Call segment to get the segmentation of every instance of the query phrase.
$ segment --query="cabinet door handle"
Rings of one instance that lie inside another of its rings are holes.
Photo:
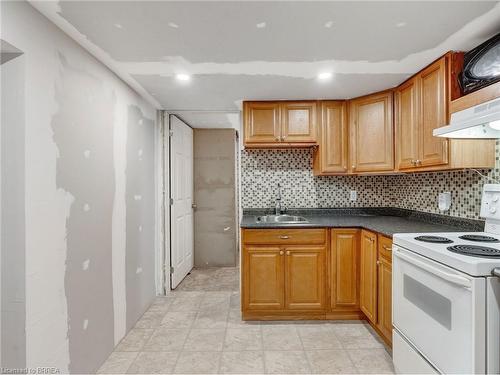
[[[378,267],[381,263],[381,262],[377,260],[376,263]]]
[[[287,256],[290,255],[290,251],[286,251],[286,254]]]
[[[353,164],[351,167],[353,170],[357,167]]]
[[[276,137],[275,139],[276,141],[280,141],[280,137]]]
[[[284,254],[283,250],[280,250],[279,254],[282,255]]]
[[[392,248],[385,246],[387,245],[382,245],[383,249],[385,249],[387,251],[392,251]]]
[[[280,235],[280,239],[289,239],[290,237],[286,235]]]
[[[281,139],[281,141],[285,141],[285,136],[282,136]]]

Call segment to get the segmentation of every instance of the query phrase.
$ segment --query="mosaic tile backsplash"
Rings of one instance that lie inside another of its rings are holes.
[[[277,184],[281,183],[282,189],[283,205],[292,208],[371,207],[397,207],[433,213],[438,213],[437,198],[440,192],[450,191],[452,195],[452,204],[448,215],[475,219],[479,218],[482,185],[488,181],[472,170],[413,174],[376,176],[314,176],[312,168],[312,149],[296,149],[294,150],[241,150],[241,168],[242,204],[243,208],[266,208],[273,207],[277,192]],[[496,153],[496,168],[490,171],[482,169],[480,172],[492,178],[500,179],[499,145],[497,142]],[[353,202],[349,199],[351,190],[357,190],[357,201]]]

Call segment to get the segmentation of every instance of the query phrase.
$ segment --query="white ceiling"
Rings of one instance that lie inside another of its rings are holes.
[[[72,36],[146,96],[163,109],[193,113],[201,127],[207,127],[209,120],[229,124],[223,112],[239,110],[243,99],[335,99],[355,97],[395,86],[448,50],[468,50],[500,31],[500,6],[498,2],[463,1],[453,2],[327,2],[265,1],[261,2],[223,1],[74,1],[44,2],[32,1],[33,5]],[[322,71],[334,72],[332,80],[321,82],[315,76]],[[192,74],[190,82],[180,82],[175,79],[176,73]]]

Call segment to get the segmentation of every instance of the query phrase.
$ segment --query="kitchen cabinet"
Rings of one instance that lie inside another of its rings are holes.
[[[326,250],[325,246],[319,247],[291,246],[284,248],[285,254],[285,278],[286,282],[285,289],[285,308],[288,310],[325,310],[325,265]]]
[[[244,102],[244,118],[245,144],[249,143],[256,144],[263,144],[267,143],[280,142],[281,132],[281,115],[280,104],[276,102]]]
[[[330,299],[332,312],[341,314],[345,317],[354,317],[359,316],[359,285],[360,263],[360,229],[343,229],[331,229],[330,259]]]
[[[378,280],[377,294],[378,312],[378,317],[376,326],[387,342],[392,342],[392,239],[379,235],[378,236],[378,252],[377,256]]]
[[[316,141],[317,106],[316,102],[284,102],[282,105],[282,114],[283,118],[282,125],[282,136],[281,141],[288,143],[315,143]]]
[[[244,139],[245,147],[258,147],[262,148],[285,147],[305,147],[315,145],[317,141],[317,105],[316,101],[265,101],[261,102],[244,102],[243,108],[244,128]]]
[[[394,90],[396,170],[410,172],[431,171],[467,168],[494,168],[495,159],[495,140],[467,139],[450,139],[433,136],[433,130],[448,123],[453,75],[451,71],[453,67],[453,54],[449,53],[444,56],[421,71]]]
[[[310,314],[324,313],[326,308],[326,274],[327,234],[326,229],[244,229],[242,233],[242,245],[243,249],[242,266],[242,307],[243,317],[257,319],[273,316],[273,311],[278,312],[283,316],[304,316]]]
[[[278,247],[269,246],[255,247],[249,246],[245,248],[243,264],[244,266],[243,271],[245,291],[245,308],[249,310],[280,310],[284,308],[284,297],[283,293],[284,283],[283,250]]]
[[[315,150],[313,164],[314,175],[343,174],[348,172],[348,138],[347,107],[347,101],[321,101],[319,107],[319,124],[318,137],[319,147]]]
[[[377,324],[377,236],[375,233],[365,230],[361,230],[360,279],[360,309],[373,324]]]
[[[393,118],[392,114],[393,110],[393,95],[391,90],[355,99],[349,101],[350,160],[351,173],[378,172],[388,172],[393,171],[394,167],[393,134]]]
[[[397,146],[396,151],[397,168],[401,170],[413,168],[416,166],[416,161],[419,157],[419,145],[421,136],[419,122],[419,83],[418,78],[413,78],[396,89],[394,93],[395,114],[396,134],[395,141]]]
[[[447,164],[448,162],[448,139],[440,137],[433,137],[433,130],[447,124],[448,97],[447,94],[447,58],[445,57],[435,62],[418,74],[418,81],[420,82],[421,94],[419,95],[420,103],[419,113],[420,115],[420,130],[421,128],[419,158],[416,162],[418,167],[424,167]]]

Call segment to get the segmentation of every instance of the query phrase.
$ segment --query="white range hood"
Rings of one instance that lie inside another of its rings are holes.
[[[450,125],[434,129],[433,134],[435,136],[451,138],[472,138],[493,139],[500,138],[500,97],[481,104],[452,114],[451,116]]]

